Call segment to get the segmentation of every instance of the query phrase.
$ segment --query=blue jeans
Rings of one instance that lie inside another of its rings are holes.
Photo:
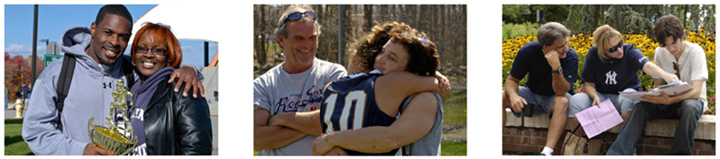
[[[680,121],[676,129],[671,148],[669,154],[678,155],[692,155],[692,150],[691,149],[694,142],[694,137],[698,122],[698,120],[702,113],[703,107],[703,101],[699,99],[687,99],[681,102],[668,105],[655,104],[646,102],[641,102],[636,105],[621,130],[616,140],[608,151],[607,155],[632,155],[639,138],[643,133],[646,120],[663,119],[679,119]]]

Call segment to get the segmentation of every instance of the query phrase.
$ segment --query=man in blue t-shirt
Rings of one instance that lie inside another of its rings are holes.
[[[568,46],[568,39],[571,31],[561,24],[556,22],[550,22],[541,26],[537,32],[537,37],[538,41],[534,41],[527,44],[519,50],[513,63],[511,71],[505,83],[503,95],[503,127],[506,125],[505,108],[509,108],[514,112],[517,117],[524,115],[523,111],[525,106],[529,104],[534,105],[533,110],[534,113],[548,113],[551,119],[545,146],[540,155],[550,156],[553,152],[553,150],[565,127],[567,116],[568,98],[574,92],[573,85],[577,79],[577,73],[578,57],[574,50]],[[526,86],[519,86],[521,79],[528,75]]]

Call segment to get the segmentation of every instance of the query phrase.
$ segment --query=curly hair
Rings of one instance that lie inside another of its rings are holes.
[[[433,75],[439,66],[439,56],[437,52],[435,43],[429,40],[425,33],[420,32],[406,24],[401,22],[384,22],[373,27],[372,32],[359,39],[354,43],[350,45],[355,54],[350,61],[351,61],[352,65],[348,70],[356,69],[358,72],[349,72],[350,74],[360,72],[368,72],[373,69],[376,57],[381,53],[385,44],[393,38],[393,41],[402,45],[408,50],[409,57],[406,71],[423,75]]]
[[[391,37],[389,32],[393,31],[405,30],[409,30],[409,26],[403,23],[393,22],[386,22],[381,24],[378,24],[372,28],[372,32],[364,36],[353,43],[351,43],[350,48],[353,48],[355,54],[350,61],[352,63],[352,67],[357,70],[357,72],[369,72],[373,69],[375,57],[381,53],[385,44],[389,41]],[[348,72],[352,74],[356,72]]]
[[[430,40],[425,33],[418,31],[413,29],[397,32],[391,32],[391,42],[398,43],[405,47],[408,51],[409,56],[408,63],[406,68],[408,72],[413,73],[420,75],[427,75],[434,76],[440,64],[439,55],[436,48],[436,44]]]
[[[180,64],[182,61],[182,52],[181,47],[177,39],[171,31],[169,27],[161,24],[149,23],[145,23],[137,32],[133,41],[131,49],[131,58],[135,59],[136,54],[137,44],[140,38],[140,37],[144,36],[155,35],[155,41],[165,41],[167,45],[168,50],[166,55],[168,60],[167,66],[177,68],[179,68]]]

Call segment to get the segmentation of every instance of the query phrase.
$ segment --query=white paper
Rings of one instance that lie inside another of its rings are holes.
[[[615,107],[609,99],[607,99],[600,103],[600,107],[596,106],[592,106],[576,114],[578,120],[582,126],[589,139],[617,125],[623,121]]]

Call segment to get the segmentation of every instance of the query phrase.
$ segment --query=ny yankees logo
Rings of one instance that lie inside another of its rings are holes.
[[[613,85],[617,84],[616,79],[617,73],[614,71],[611,70],[609,71],[605,74],[606,76],[605,84],[606,83],[608,85]]]

